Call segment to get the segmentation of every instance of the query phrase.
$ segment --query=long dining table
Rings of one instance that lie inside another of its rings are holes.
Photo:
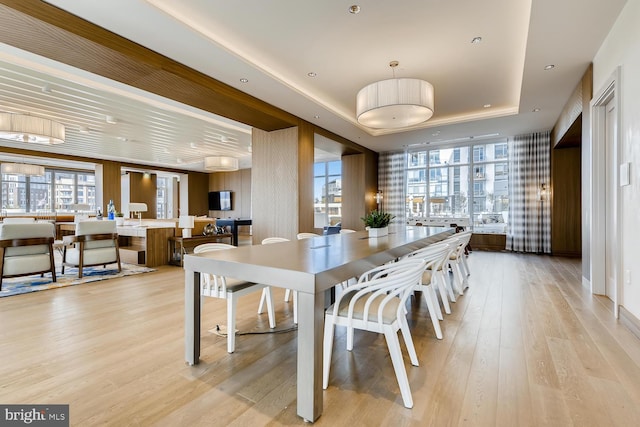
[[[406,226],[390,227],[389,235],[370,239],[366,231],[346,234],[337,234],[267,245],[242,246],[237,249],[185,255],[184,259],[185,281],[185,360],[190,365],[198,364],[200,356],[201,318],[200,306],[200,273],[209,273],[298,291],[297,382],[297,414],[306,421],[313,423],[323,412],[322,373],[324,310],[330,302],[330,292],[335,285],[357,276],[370,269],[396,259],[432,243],[443,240],[454,233],[454,228]]]

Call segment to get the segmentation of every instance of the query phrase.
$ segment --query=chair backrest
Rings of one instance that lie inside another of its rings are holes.
[[[319,235],[314,233],[303,232],[297,234],[297,239],[299,240],[316,237],[319,237]]]
[[[261,243],[264,245],[267,244],[271,244],[276,243],[289,241],[289,239],[280,237],[270,237],[263,239]]]
[[[405,302],[415,287],[420,284],[426,263],[422,258],[414,257],[374,268],[363,274],[359,279],[358,283],[349,287],[348,291],[340,294],[334,306],[334,316],[339,311],[341,299],[346,296],[350,297],[349,306],[347,316],[352,319],[356,309],[362,312],[362,320],[371,321],[382,324],[405,314]],[[388,305],[397,298],[401,299],[397,305]],[[395,308],[393,314],[388,310]],[[372,309],[377,310],[373,314]]]
[[[406,256],[407,258],[416,257],[423,259],[426,263],[425,267],[434,270],[434,271],[443,268],[444,264],[449,258],[450,253],[458,247],[456,245],[452,245],[445,241],[441,242],[435,243],[415,251]]]
[[[17,223],[11,224],[3,223],[0,227],[0,240],[7,240],[33,238],[55,238],[55,227],[53,223]],[[11,256],[29,255],[46,253],[50,250],[48,245],[31,245],[29,246],[19,246],[6,248],[5,256]]]
[[[232,249],[236,249],[235,246],[223,243],[205,243],[195,247],[193,252],[196,254],[213,251],[219,250]]]
[[[214,274],[202,273],[201,294],[208,296],[216,296],[221,297],[226,294],[226,280],[224,276],[219,276]],[[194,254],[198,254],[223,250],[236,249],[238,248],[235,246],[223,243],[207,243],[199,245],[194,248]]]
[[[341,229],[339,233],[342,234],[347,234],[356,232],[355,230],[349,229]]]
[[[78,236],[82,235],[105,234],[114,234],[117,232],[116,223],[114,220],[91,220],[78,222],[77,221],[75,235]],[[88,250],[107,247],[115,247],[115,242],[112,240],[96,240],[94,241],[87,241],[84,246],[84,250]]]
[[[33,223],[35,222],[35,218],[31,217],[5,217],[2,221],[3,224],[16,224]]]
[[[465,232],[458,233],[451,236],[444,241],[450,242],[455,245],[455,250],[452,254],[457,258],[458,258],[463,254],[466,247],[469,243],[472,233],[471,231],[463,231]]]

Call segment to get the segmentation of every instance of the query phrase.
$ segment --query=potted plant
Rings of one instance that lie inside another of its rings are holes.
[[[388,235],[388,226],[391,221],[396,216],[393,216],[389,213],[380,210],[374,210],[365,216],[361,218],[365,224],[369,233],[369,237],[380,237]]]
[[[121,212],[115,212],[115,218],[116,224],[117,226],[121,226],[124,225],[124,214]]]

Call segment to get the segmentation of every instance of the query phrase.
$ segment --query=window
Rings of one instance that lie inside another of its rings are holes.
[[[314,228],[322,228],[329,225],[335,225],[341,222],[341,206],[342,202],[341,183],[341,161],[331,161],[327,162],[319,162],[314,164]]]
[[[42,213],[71,211],[70,205],[76,203],[89,204],[95,210],[95,174],[91,172],[70,171],[54,169],[45,169],[45,176],[30,176],[7,174],[1,174],[2,188],[2,214],[15,213]]]
[[[460,217],[469,218],[475,229],[496,232],[506,232],[506,226],[502,220],[497,226],[494,222],[505,218],[509,207],[508,190],[508,156],[507,142],[488,142],[490,143],[409,152],[406,175],[407,180],[406,197],[406,213],[408,217]],[[428,164],[424,165],[413,159],[429,159]]]

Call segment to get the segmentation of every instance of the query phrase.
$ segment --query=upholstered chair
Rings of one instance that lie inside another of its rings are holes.
[[[53,282],[56,278],[53,250],[53,245],[55,233],[55,226],[51,223],[31,223],[4,223],[0,225],[0,290],[2,286],[2,279],[6,277],[14,277],[38,274],[51,273]]]
[[[121,265],[118,244],[118,237],[116,231],[116,223],[112,220],[99,220],[94,221],[81,221],[76,224],[75,236],[64,236],[63,240],[65,244],[63,251],[62,274],[64,274],[65,266],[77,267],[79,279],[83,276],[83,267],[112,264],[117,263],[118,271],[121,271]]]

